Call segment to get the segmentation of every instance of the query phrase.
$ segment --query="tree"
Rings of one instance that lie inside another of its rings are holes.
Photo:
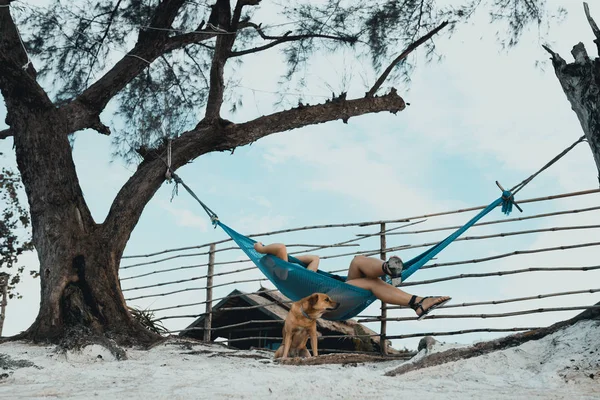
[[[232,151],[268,135],[309,125],[384,111],[395,113],[404,109],[406,104],[393,87],[378,95],[386,80],[409,76],[408,54],[422,44],[430,57],[435,55],[435,45],[430,39],[448,24],[443,20],[466,20],[482,4],[482,0],[461,1],[456,8],[438,8],[435,0],[384,0],[365,2],[330,0],[317,3],[296,0],[282,7],[266,4],[291,30],[279,35],[280,26],[264,27],[254,15],[261,0],[194,0],[117,0],[86,3],[54,1],[51,7],[42,10],[24,5],[19,18],[13,17],[13,0],[0,0],[0,89],[6,104],[8,129],[0,132],[2,138],[13,137],[17,162],[29,203],[34,243],[40,262],[41,306],[34,324],[18,338],[57,342],[82,334],[102,340],[109,338],[122,345],[150,344],[160,338],[137,323],[126,307],[118,278],[118,267],[126,244],[146,205],[165,180],[165,153],[168,140],[172,140],[171,169],[175,170],[201,155],[217,151]],[[323,103],[314,105],[302,104],[245,122],[230,122],[221,117],[224,104],[237,105],[227,98],[226,75],[242,68],[231,62],[250,54],[281,48],[289,66],[284,81],[302,85],[296,74],[313,53],[334,51],[345,46],[370,57],[379,77],[361,98],[348,99],[344,92]],[[73,161],[69,135],[88,128],[112,137],[137,164],[137,170],[118,193],[104,222],[95,222],[83,197]],[[527,23],[541,24],[545,14],[544,0],[487,0],[492,19],[508,22],[509,33],[506,45],[513,45]],[[126,122],[127,130],[105,125],[100,117],[111,99]],[[190,124],[186,117],[203,110],[203,118]],[[23,42],[17,26],[30,33]],[[125,48],[122,58],[111,50]],[[407,49],[399,55],[393,54],[400,48]],[[29,55],[35,58],[36,70]]]
[[[592,152],[599,173],[598,177],[600,182],[600,58],[590,59],[583,43],[580,42],[574,46],[571,52],[574,58],[574,62],[569,64],[559,55],[546,46],[543,47],[552,55],[551,59],[557,77],[571,105],[579,120]],[[590,14],[588,4],[583,2],[584,11],[593,33],[600,57],[600,29]]]

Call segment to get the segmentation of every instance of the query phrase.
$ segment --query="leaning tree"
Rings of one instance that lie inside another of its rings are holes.
[[[594,157],[599,174],[600,182],[600,58],[590,59],[583,43],[580,42],[574,46],[571,52],[575,60],[568,65],[562,57],[547,46],[543,47],[551,54],[552,63],[557,77],[571,105],[579,120]],[[588,4],[584,2],[583,4],[585,15],[595,37],[594,41],[600,54],[600,29],[591,15]]]
[[[434,43],[429,39],[446,25],[445,20],[457,21],[469,18],[480,4],[487,4],[491,18],[508,21],[507,45],[515,44],[524,26],[531,22],[540,24],[544,17],[544,0],[460,0],[456,8],[436,8],[436,0],[376,0],[362,3],[352,0],[297,0],[281,3],[256,0],[142,0],[70,1],[52,0],[51,6],[43,9],[12,0],[0,0],[0,89],[6,105],[8,129],[0,131],[0,137],[13,139],[17,162],[29,204],[34,244],[40,261],[41,301],[39,313],[32,327],[17,337],[35,340],[59,342],[76,332],[99,338],[111,338],[119,344],[150,344],[160,338],[138,324],[127,310],[118,277],[119,263],[128,240],[146,205],[166,179],[164,156],[168,140],[172,141],[171,169],[175,170],[198,157],[211,152],[232,150],[272,134],[315,124],[379,112],[399,112],[406,104],[393,88],[381,93],[386,80],[402,78],[410,69],[405,57],[421,44],[434,56]],[[244,65],[235,62],[258,52],[282,50],[288,65],[283,81],[302,84],[295,76],[312,54],[335,51],[343,46],[354,50],[356,54],[370,58],[378,76],[362,96],[350,99],[344,93],[320,104],[310,105],[300,103],[248,121],[228,121],[221,117],[223,107],[237,104],[228,95],[228,83],[233,74],[243,73]],[[136,170],[117,194],[103,223],[94,220],[82,194],[72,155],[72,134],[87,129],[113,138],[125,155],[135,154]],[[126,127],[106,124],[117,114]],[[260,23],[267,17],[276,24],[269,27]],[[201,115],[190,126],[189,115]]]

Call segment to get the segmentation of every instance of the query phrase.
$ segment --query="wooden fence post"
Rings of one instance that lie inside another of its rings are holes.
[[[214,243],[210,245],[208,267],[206,285],[206,304],[204,326],[204,342],[211,342],[212,314],[213,280],[215,257],[215,252],[216,246]]]
[[[387,317],[387,304],[382,301],[381,308],[381,315],[380,338],[380,350],[382,355],[387,355],[386,337],[387,323],[386,319]],[[386,238],[385,234],[386,228],[386,224],[381,222],[380,227],[380,257],[384,262],[386,259]]]
[[[1,297],[0,302],[0,337],[2,334],[3,326],[5,318],[5,310],[6,308],[8,295],[7,294],[7,290],[9,279],[9,275],[5,273],[0,273],[0,287],[2,299]]]

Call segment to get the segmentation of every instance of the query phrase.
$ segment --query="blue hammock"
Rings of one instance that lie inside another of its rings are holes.
[[[360,313],[373,302],[376,298],[371,291],[351,285],[345,282],[346,278],[320,270],[316,272],[306,269],[306,265],[292,256],[288,256],[288,262],[271,255],[266,255],[256,252],[253,246],[255,241],[237,232],[221,222],[215,213],[203,203],[187,185],[171,170],[170,175],[177,184],[181,184],[192,197],[203,207],[215,226],[220,226],[236,243],[269,280],[276,286],[279,291],[293,301],[297,301],[314,293],[324,293],[328,295],[335,301],[340,303],[340,307],[334,311],[324,314],[322,318],[330,320],[344,320],[352,318]],[[469,228],[499,205],[502,205],[502,212],[508,215],[512,210],[513,205],[520,209],[514,200],[513,190],[506,191],[496,182],[503,192],[502,196],[490,204],[463,226],[443,240],[426,251],[410,260],[404,262],[404,269],[401,276],[403,282],[434,257]],[[514,187],[520,189],[528,182],[527,180]]]
[[[351,285],[345,282],[346,278],[319,270],[316,273],[307,269],[304,263],[292,256],[288,256],[289,261],[285,261],[272,255],[265,255],[257,252],[253,246],[255,241],[237,232],[218,220],[215,215],[211,215],[214,224],[220,226],[236,243],[250,259],[275,286],[278,290],[293,301],[299,300],[314,293],[324,293],[328,295],[335,301],[340,303],[340,308],[325,314],[323,318],[330,320],[347,320],[357,315],[377,299],[371,291]],[[501,197],[492,203],[464,225],[441,242],[419,255],[403,263],[405,267],[402,273],[403,282],[484,216],[501,204],[504,213],[509,215],[513,201],[510,192],[505,191]]]

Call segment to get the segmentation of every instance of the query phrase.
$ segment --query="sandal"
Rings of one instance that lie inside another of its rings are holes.
[[[450,298],[445,300],[438,303],[433,304],[429,308],[425,309],[423,306],[423,302],[427,299],[434,298],[438,298],[441,296],[427,296],[422,298],[422,300],[417,303],[415,303],[417,296],[413,295],[409,301],[408,306],[417,312],[418,316],[417,320],[421,320],[432,311],[437,308],[442,306],[447,303],[452,299]],[[419,308],[421,310],[421,314],[419,316],[418,312]]]

